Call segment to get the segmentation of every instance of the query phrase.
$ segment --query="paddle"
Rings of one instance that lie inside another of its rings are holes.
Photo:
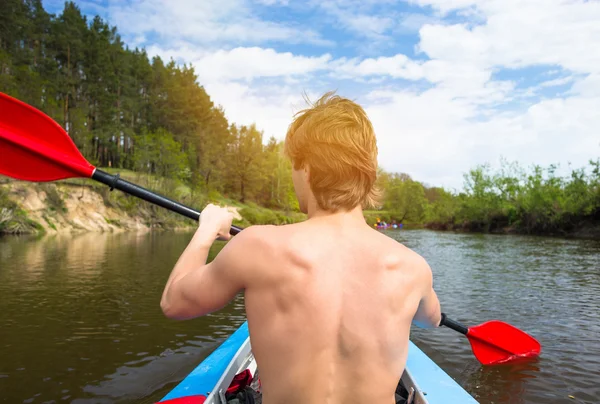
[[[43,182],[69,178],[84,177],[93,179],[114,188],[197,221],[199,220],[200,212],[127,181],[96,168],[83,157],[65,130],[47,115],[31,106],[0,92],[0,174],[22,180]],[[231,225],[230,234],[238,234],[243,228]]]
[[[539,355],[541,351],[541,346],[539,342],[530,335],[511,325],[497,320],[492,320],[476,326],[468,328],[461,324],[449,318],[442,312],[442,318],[440,325],[448,327],[463,334],[468,338],[475,356],[483,365],[489,365],[505,363],[511,361],[522,358],[533,357]]]
[[[98,169],[89,163],[81,154],[65,130],[47,115],[36,109],[6,94],[0,93],[0,174],[23,180],[40,182],[79,177],[90,178],[127,193],[197,221],[200,215],[198,211],[141,187]],[[538,355],[541,349],[540,344],[526,333],[508,324],[498,321],[491,321],[469,329],[443,315],[441,324],[467,335],[477,359],[484,364],[502,363],[517,358]],[[233,225],[230,232],[233,236],[244,229]]]

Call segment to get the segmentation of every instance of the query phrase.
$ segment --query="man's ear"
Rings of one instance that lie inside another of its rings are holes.
[[[308,166],[308,165],[305,164],[303,168],[303,174],[304,178],[308,181],[310,178],[310,170]]]

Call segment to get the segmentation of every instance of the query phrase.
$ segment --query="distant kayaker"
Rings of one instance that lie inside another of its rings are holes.
[[[293,166],[292,178],[301,211],[308,214],[308,221],[282,226],[251,226],[232,239],[211,263],[206,264],[209,249],[217,236],[228,241],[232,214],[224,208],[210,205],[201,213],[199,228],[173,269],[162,296],[161,307],[166,316],[177,319],[189,319],[219,310],[243,290],[253,353],[257,361],[263,392],[263,403],[341,404],[352,403],[394,403],[395,390],[406,363],[411,322],[424,327],[437,327],[441,320],[440,305],[432,284],[432,271],[424,259],[413,251],[369,226],[361,210],[376,201],[377,145],[372,125],[363,109],[350,100],[328,93],[312,106],[296,115],[286,134],[285,151]]]

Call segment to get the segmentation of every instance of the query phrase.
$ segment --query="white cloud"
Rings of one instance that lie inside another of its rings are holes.
[[[264,133],[263,141],[267,141],[269,137],[273,136],[280,140],[284,138],[288,127],[291,122],[294,113],[306,106],[301,93],[306,93],[310,100],[316,100],[322,93],[305,87],[301,84],[283,85],[264,85],[258,88],[244,83],[230,82],[215,82],[206,85],[206,89],[215,103],[224,106],[227,118],[239,125],[249,125],[256,123],[258,128]]]
[[[471,104],[449,100],[443,90],[434,89],[421,94],[389,94],[385,103],[371,106],[367,109],[379,137],[380,161],[384,169],[406,172],[416,178],[432,184],[440,184],[460,188],[462,181],[461,175],[476,164],[488,162],[497,163],[501,156],[528,164],[538,163],[544,165],[569,161],[581,165],[600,153],[600,136],[596,128],[600,127],[600,115],[594,112],[600,110],[600,97],[584,99],[579,97],[541,101],[522,113],[498,113],[486,120],[472,122],[471,117],[477,112]]]
[[[430,183],[461,186],[460,174],[477,163],[498,162],[500,156],[518,160],[526,164],[546,164],[571,161],[576,166],[586,164],[587,160],[600,154],[600,104],[600,4],[591,2],[533,1],[472,1],[424,0],[417,3],[433,5],[442,14],[465,7],[477,7],[472,12],[484,17],[483,23],[470,28],[467,24],[444,25],[427,23],[420,30],[419,51],[430,59],[421,65],[424,77],[437,85],[422,94],[379,92],[387,97],[386,102],[370,108],[380,139],[382,165],[391,170],[406,171]],[[561,70],[576,74],[543,82],[529,93],[516,90],[514,82],[492,80],[492,72],[505,68],[544,66],[559,66]],[[574,85],[569,93],[537,101],[530,100],[528,108],[512,109],[504,105],[542,89],[570,83]]]
[[[411,60],[403,54],[399,54],[391,57],[369,58],[361,60],[357,58],[349,60],[341,59],[333,62],[332,65],[334,72],[348,78],[364,76],[389,76],[395,78],[402,78],[412,80],[418,80],[424,77],[424,72],[420,63]]]
[[[219,44],[224,45],[231,43],[244,44],[253,44],[271,41],[285,41],[289,43],[307,43],[331,46],[332,42],[321,38],[319,34],[309,28],[298,25],[297,26],[275,22],[259,18],[254,12],[250,4],[244,0],[134,0],[128,3],[114,1],[108,8],[108,14],[112,23],[116,24],[121,32],[131,36],[149,33],[157,34],[159,43],[174,41],[206,46]]]
[[[419,3],[434,4],[442,10],[450,10],[450,4],[455,3],[477,6],[486,16],[486,23],[469,29],[464,25],[443,26],[439,25],[425,25],[420,32],[421,36],[420,49],[431,58],[453,61],[468,61],[473,64],[484,67],[498,66],[509,67],[519,67],[535,65],[560,65],[564,68],[577,72],[587,72],[596,70],[600,64],[600,53],[590,45],[597,43],[600,36],[600,2],[548,0],[529,0],[525,1],[507,0],[460,1],[434,0],[419,0]]]
[[[381,4],[388,5],[397,2],[392,0],[316,0],[307,3],[334,18],[336,28],[345,29],[360,38],[368,38],[370,47],[392,39],[388,31],[397,25],[398,13],[392,11],[388,9],[386,12],[377,12],[373,11],[373,7]]]
[[[465,9],[477,5],[482,5],[491,2],[495,0],[483,0],[479,1],[475,0],[408,0],[408,3],[416,4],[422,6],[430,6],[435,9],[439,11],[443,15],[444,15],[451,11],[456,10]]]
[[[172,42],[168,48],[157,44],[153,44],[146,47],[146,51],[149,57],[159,56],[165,61],[171,60],[171,58],[177,61],[182,61],[189,64],[191,61],[200,59],[210,53],[208,50],[194,46],[185,42]]]
[[[428,15],[420,13],[402,13],[400,16],[399,22],[397,27],[395,27],[394,32],[400,32],[404,31],[411,32],[418,32],[421,27],[427,24],[440,24],[443,22],[437,17]]]
[[[289,52],[279,53],[272,49],[254,48],[235,48],[229,51],[221,50],[203,56],[194,63],[200,82],[208,82],[241,79],[249,80],[260,77],[270,77],[303,75],[327,68],[331,56],[327,54],[317,57],[296,56]]]
[[[550,80],[542,82],[539,86],[542,87],[551,87],[564,85],[572,82],[575,78],[572,76],[566,76],[568,77],[563,77]]]
[[[600,97],[600,71],[589,74],[588,76],[578,81],[573,85],[571,93],[580,96],[578,97],[592,98],[594,99]]]
[[[572,163],[578,167],[600,154],[600,34],[600,2],[545,0],[410,0],[411,4],[422,6],[422,14],[408,14],[391,9],[394,0],[336,0],[295,3],[275,0],[254,0],[262,6],[284,11],[288,7],[309,7],[311,19],[294,24],[266,21],[257,14],[248,0],[194,1],[136,0],[127,7],[116,1],[109,8],[110,20],[131,36],[153,41],[147,52],[194,63],[200,81],[215,102],[223,106],[230,121],[248,125],[254,123],[269,136],[283,137],[295,111],[303,107],[302,92],[307,91],[312,99],[334,88],[365,106],[377,132],[381,164],[385,169],[407,173],[432,185],[461,186],[463,173],[478,163],[497,162],[501,156],[527,164]],[[397,52],[378,53],[380,45],[401,29],[418,30],[417,58]],[[327,45],[336,41],[308,28],[313,20],[322,24],[332,22],[349,33],[343,49],[301,46],[291,53],[286,46],[297,43]],[[529,67],[548,67],[534,82],[526,79],[497,80],[495,73]],[[452,24],[443,17],[455,11],[463,22]],[[571,84],[571,89],[560,94],[551,94],[564,84]],[[277,41],[278,47],[263,45],[272,41]]]
[[[254,2],[260,4],[268,6],[277,5],[281,5],[286,6],[289,4],[289,0],[254,0]]]

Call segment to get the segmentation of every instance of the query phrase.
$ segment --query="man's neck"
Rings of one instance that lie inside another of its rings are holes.
[[[309,203],[308,210],[308,220],[314,219],[333,222],[331,223],[358,224],[364,224],[365,221],[362,209],[360,205],[348,211],[342,210],[335,212],[327,211],[319,208],[315,201],[314,203]]]

